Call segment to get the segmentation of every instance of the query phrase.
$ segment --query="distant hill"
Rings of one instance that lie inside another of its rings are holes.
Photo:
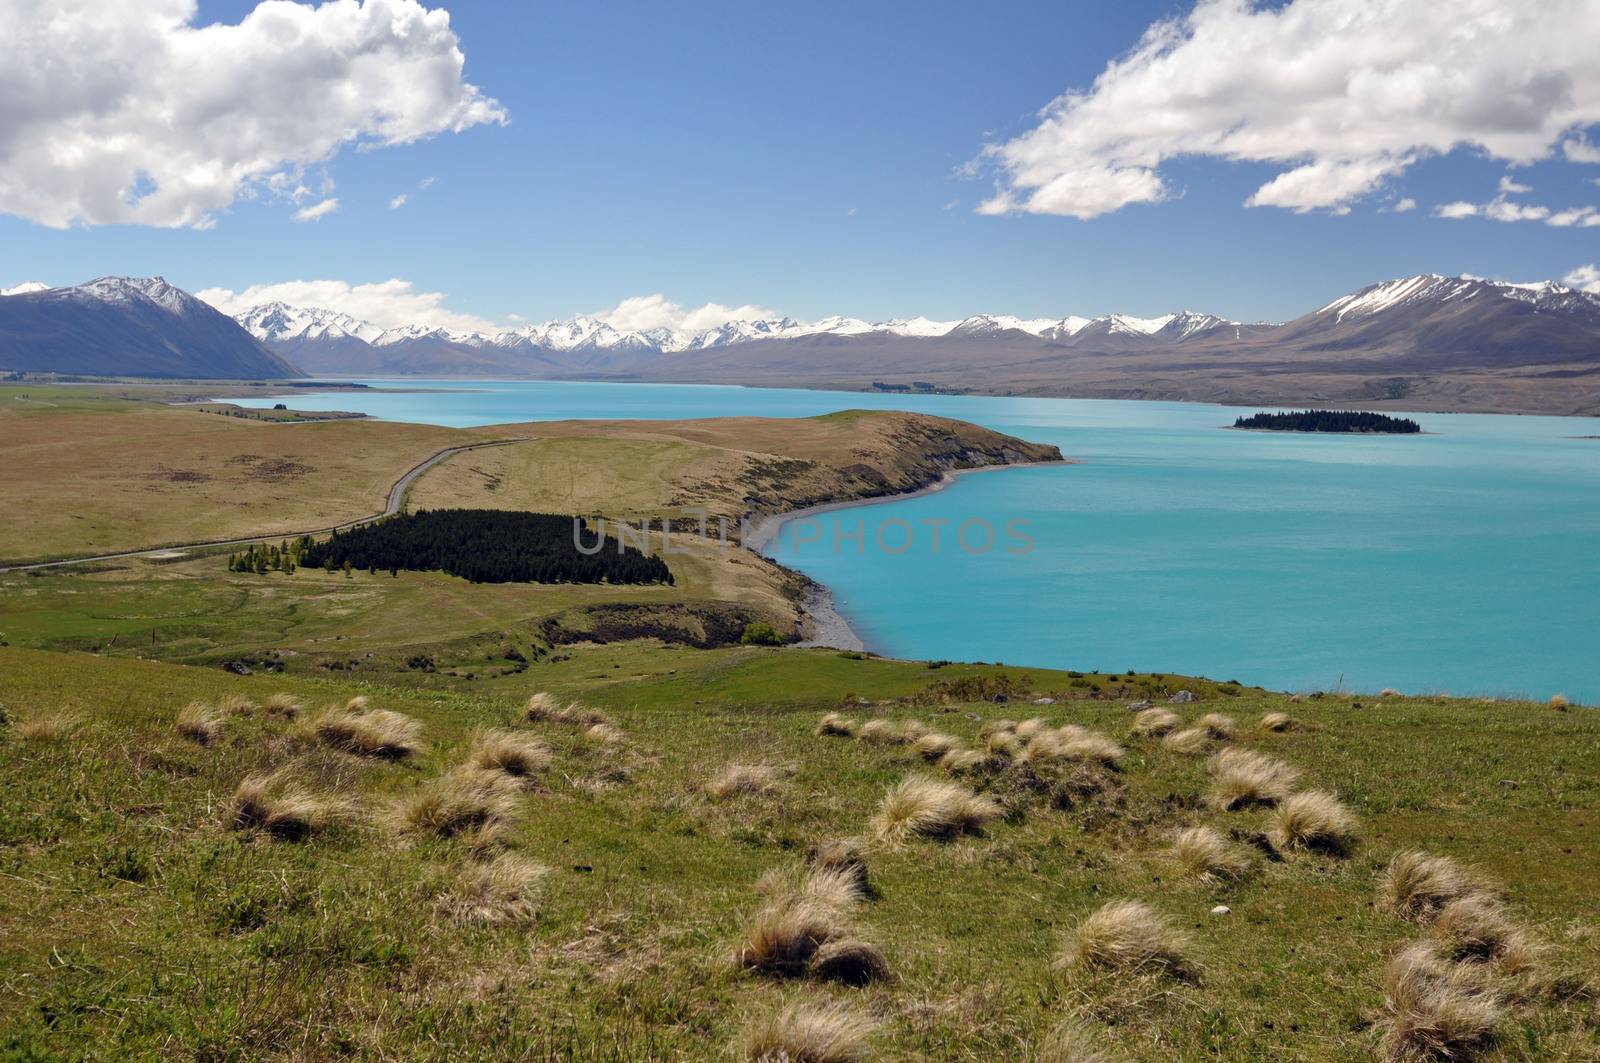
[[[867,389],[875,386],[998,393],[1219,401],[1246,404],[1393,404],[1400,408],[1600,413],[1600,296],[1550,283],[1516,284],[1429,274],[1372,284],[1285,324],[1246,323],[1188,310],[1147,318],[1116,314],[1048,320],[979,314],[955,322],[915,318],[876,322],[836,316],[805,324],[789,318],[736,322],[705,330],[623,330],[586,316],[484,334],[412,326],[388,330],[330,311],[271,304],[239,317],[261,341],[312,372],[710,382]]]
[[[30,285],[0,297],[0,370],[92,375],[208,379],[277,379],[304,376],[296,366],[267,348],[229,316],[159,278],[103,277],[75,287],[48,289]]]

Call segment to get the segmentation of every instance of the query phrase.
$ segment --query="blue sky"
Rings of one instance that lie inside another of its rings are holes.
[[[340,150],[302,179],[339,206],[315,222],[294,222],[294,206],[268,196],[233,201],[207,229],[124,224],[51,226],[0,214],[0,287],[28,280],[67,284],[105,273],[161,274],[191,291],[323,278],[359,284],[404,277],[419,291],[445,293],[449,309],[495,321],[572,316],[656,291],[683,305],[751,303],[805,319],[825,315],[958,317],[980,311],[1036,316],[1201,309],[1250,320],[1291,318],[1364,283],[1417,272],[1470,273],[1516,280],[1559,278],[1600,256],[1600,227],[1436,216],[1440,204],[1490,204],[1504,174],[1530,190],[1514,199],[1556,210],[1600,203],[1599,168],[1560,156],[1515,167],[1477,148],[1425,153],[1348,205],[1348,213],[1243,204],[1286,164],[1183,153],[1162,161],[1163,196],[1082,219],[1053,213],[976,213],[1008,178],[991,163],[963,172],[987,144],[1014,141],[1039,125],[1038,111],[1065,90],[1084,91],[1158,19],[1187,14],[1189,4],[1136,3],[507,4],[445,1],[466,62],[464,75],[510,117],[396,147]],[[203,2],[196,23],[240,21],[253,3]],[[1418,205],[1403,214],[1389,210],[1404,197]]]

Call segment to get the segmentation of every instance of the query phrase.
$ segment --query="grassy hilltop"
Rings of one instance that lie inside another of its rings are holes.
[[[1590,1059],[1600,1045],[1592,971],[1600,957],[1592,841],[1600,792],[1600,720],[1542,705],[1336,696],[1305,700],[1194,679],[913,664],[816,651],[683,649],[640,644],[583,647],[539,675],[554,710],[526,713],[529,684],[443,691],[388,683],[222,673],[143,661],[0,649],[0,794],[1,1045],[12,1059],[114,1054],[120,1058],[718,1059],[789,1005],[837,1004],[867,1026],[873,1059],[1364,1059],[1390,1030],[1383,979],[1391,954],[1435,932],[1380,903],[1379,882],[1393,854],[1414,848],[1457,859],[1498,890],[1496,906],[1521,934],[1515,959],[1465,966],[1494,996],[1486,1058]],[[1356,821],[1345,853],[1296,848],[1269,808],[1219,809],[1214,754],[1249,749],[1300,771],[1292,787],[1333,793]],[[1059,966],[1075,929],[1109,900],[1140,900],[1165,920],[1182,969]],[[764,909],[805,888],[817,891],[818,934],[865,943],[823,975],[752,970]],[[878,820],[887,789],[912,776],[949,781],[981,797],[972,831],[935,841]],[[323,712],[359,694],[419,725],[399,757],[363,755]],[[1183,752],[1133,732],[1127,700],[1147,695],[1192,724],[1213,712],[1234,721],[1233,737]],[[858,838],[872,892],[856,900],[799,880],[810,846]],[[247,778],[271,778],[281,820],[239,824],[236,791]],[[1220,832],[1222,848],[1188,867],[1173,854],[1176,831],[1203,825]],[[908,720],[982,755],[974,765],[929,760],[946,739],[904,744]],[[1000,720],[1036,717],[1054,737],[1023,739],[981,737]],[[1073,753],[1057,741],[1068,723],[1108,739]],[[1071,1031],[1106,1055],[1048,1051]],[[856,736],[817,735],[818,721],[836,711]],[[1268,712],[1292,714],[1289,730],[1261,729]],[[523,777],[463,765],[524,763]],[[1173,689],[1194,691],[1198,702],[1166,706]]]
[[[856,653],[737,645],[748,622],[797,634],[805,581],[746,550],[686,539],[689,553],[666,556],[674,585],[474,584],[435,572],[228,572],[226,547],[0,575],[0,1059],[859,1060],[1600,1059],[1600,888],[1593,840],[1600,817],[1600,716],[1562,703],[1278,693],[1198,677],[1082,670],[892,661]],[[1,502],[22,518],[0,533],[0,556],[18,560],[324,525],[380,509],[394,480],[439,448],[526,435],[526,440],[450,456],[413,484],[413,506],[546,510],[610,516],[739,515],[914,489],[953,467],[1052,458],[1052,451],[938,418],[855,412],[810,419],[538,424],[459,432],[359,421],[274,424],[63,389],[0,390]]]

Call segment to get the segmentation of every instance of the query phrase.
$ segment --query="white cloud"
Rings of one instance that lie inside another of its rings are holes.
[[[734,320],[772,319],[782,316],[775,311],[762,307],[748,304],[734,307],[711,303],[695,308],[686,308],[669,300],[661,293],[624,299],[617,307],[590,315],[623,330],[639,330],[662,327],[692,331],[715,328]]]
[[[407,194],[402,193],[395,196],[390,200],[388,205],[391,210],[403,207],[408,200]]]
[[[313,205],[302,208],[294,213],[293,220],[300,223],[316,221],[339,210],[339,200],[335,198],[329,198],[320,201]]]
[[[1588,0],[1551,0],[1538,4],[1507,4],[1500,0],[1297,0],[1270,6],[1246,0],[1201,0],[1188,15],[1153,23],[1130,53],[1110,63],[1088,90],[1067,92],[1046,106],[1032,130],[983,152],[1000,176],[998,192],[978,208],[981,213],[1033,212],[1091,218],[1136,203],[1156,203],[1173,195],[1159,169],[1168,159],[1197,155],[1288,167],[1263,184],[1246,202],[1301,211],[1342,207],[1370,193],[1423,157],[1464,147],[1516,165],[1548,157],[1558,145],[1575,161],[1592,149],[1573,131],[1600,121],[1600,64],[1593,60],[1593,41],[1600,38],[1600,5]]]
[[[1502,195],[1526,194],[1534,190],[1530,186],[1518,183],[1509,176],[1502,176],[1499,181],[1498,190]]]
[[[1464,201],[1456,201],[1438,206],[1435,210],[1436,216],[1447,219],[1459,219],[1475,216],[1481,213],[1481,209],[1479,205]]]
[[[419,190],[425,190],[431,187],[437,180],[436,176],[429,176],[424,178],[420,181],[418,186]]]
[[[443,304],[447,297],[444,293],[415,291],[410,281],[396,278],[381,282],[353,285],[341,280],[293,281],[253,285],[239,292],[223,288],[204,289],[194,294],[230,316],[267,303],[278,301],[299,307],[328,309],[343,312],[385,328],[396,328],[414,324],[470,331],[496,331],[497,325],[478,316],[449,310]]]
[[[1511,202],[1502,194],[1487,203],[1480,204],[1464,201],[1446,203],[1435,208],[1435,215],[1440,218],[1456,220],[1474,217],[1481,217],[1500,222],[1540,221],[1555,227],[1600,227],[1600,211],[1590,205],[1554,211],[1545,206]],[[1503,180],[1500,188],[1506,188]]]
[[[1572,162],[1584,164],[1600,164],[1600,147],[1590,143],[1585,136],[1580,135],[1564,142],[1562,146],[1565,157]],[[1596,183],[1600,183],[1600,179],[1594,179]]]
[[[170,227],[203,225],[238,199],[253,197],[258,187],[298,202],[312,195],[300,182],[305,167],[326,163],[345,145],[394,146],[506,118],[501,106],[462,79],[464,58],[446,11],[425,9],[418,0],[344,0],[319,5],[262,1],[239,24],[196,25],[197,0],[54,0],[48,3],[8,0],[0,6],[0,38],[6,41],[6,60],[0,64],[0,210],[49,226],[125,223]]]
[[[1589,264],[1578,267],[1567,274],[1561,282],[1569,287],[1600,295],[1600,269],[1593,264]]]
[[[1412,211],[1417,208],[1417,201],[1411,197],[1403,197],[1395,203],[1391,210],[1395,213],[1399,213]]]
[[[1600,210],[1591,206],[1583,206],[1562,211],[1551,214],[1546,220],[1549,225],[1559,227],[1600,227]]]

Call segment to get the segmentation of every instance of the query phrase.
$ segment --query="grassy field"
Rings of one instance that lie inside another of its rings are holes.
[[[749,1028],[794,1003],[835,1002],[870,1023],[873,1059],[1370,1059],[1385,1037],[1385,965],[1399,947],[1430,933],[1378,904],[1378,879],[1394,852],[1415,847],[1459,859],[1500,885],[1508,912],[1544,949],[1530,973],[1474,965],[1503,1006],[1479,1059],[1595,1059],[1600,1043],[1595,987],[1600,901],[1592,841],[1600,804],[1600,722],[1592,712],[1528,704],[1327,696],[1305,700],[1179,677],[1072,675],[986,666],[929,666],[816,651],[745,649],[697,651],[642,642],[578,647],[539,674],[537,685],[606,715],[617,731],[588,736],[587,724],[523,718],[531,676],[432,687],[432,677],[245,676],[143,661],[0,648],[0,1018],[5,1058],[284,1059],[734,1059]],[[1216,711],[1238,721],[1231,747],[1259,751],[1299,768],[1303,787],[1333,792],[1358,819],[1358,839],[1345,857],[1285,848],[1276,863],[1241,842],[1248,871],[1226,886],[1200,882],[1169,854],[1174,830],[1203,824],[1246,833],[1272,825],[1271,811],[1213,808],[1208,760],[1129,733],[1128,699],[1181,688],[1199,699],[1172,707],[1189,722]],[[909,747],[813,733],[829,710],[855,719],[920,720],[971,749],[996,716],[1085,726],[1124,745],[1116,770],[1017,756],[956,778],[999,804],[983,832],[946,841],[878,838],[872,822],[887,789],[910,774],[947,777]],[[762,875],[800,868],[809,845],[835,838],[862,838],[872,893],[839,918],[880,953],[889,975],[863,987],[741,969],[732,958],[763,906]],[[545,742],[551,758],[498,808],[502,829],[444,837],[416,827],[415,801],[472,756],[476,737],[491,726]],[[1147,902],[1184,932],[1187,976],[1057,966],[1071,931],[1108,900]],[[421,723],[420,748],[398,761],[339,751],[317,740],[306,720],[358,693]],[[308,838],[293,842],[230,826],[236,789],[247,776],[281,771],[325,805]],[[174,729],[184,706],[197,698],[216,706],[217,732],[203,745]],[[717,798],[706,787],[728,763],[770,767],[746,793]],[[1065,1024],[1106,1054],[1049,1053]],[[289,722],[263,709],[272,694],[290,694],[305,710]],[[1255,726],[1265,711],[1291,712],[1304,726],[1279,733]]]
[[[449,429],[358,420],[297,424],[282,424],[110,397],[85,387],[0,385],[0,505],[8,516],[0,525],[0,560],[13,562],[75,556],[257,534],[278,534],[326,526],[383,510],[391,485],[410,468],[442,448],[482,439]]]

